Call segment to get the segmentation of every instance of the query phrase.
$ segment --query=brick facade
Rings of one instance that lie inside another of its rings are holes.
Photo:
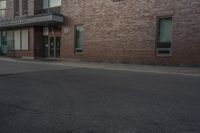
[[[132,0],[121,0],[117,2],[113,2],[113,0],[62,0],[61,12],[65,17],[65,22],[62,27],[61,44],[61,58],[80,58],[85,60],[98,61],[108,61],[132,63],[155,64],[183,64],[200,65],[200,0],[194,0],[190,1],[186,0],[150,0],[146,1]],[[156,43],[156,37],[157,17],[161,17],[164,16],[173,16],[173,30],[172,53],[171,57],[159,57],[155,55]],[[36,57],[40,56],[37,51],[42,47],[37,45],[42,45],[41,38],[37,35],[42,35],[41,30],[36,28],[35,31],[39,31],[38,33],[33,31],[34,27],[30,28],[30,41],[31,41],[30,45],[31,49],[25,52],[21,51],[17,52],[16,56],[20,56],[24,55]],[[74,27],[78,24],[83,24],[85,29],[84,36],[84,49],[82,54],[74,54]],[[29,16],[34,15],[34,12],[41,3],[36,6],[37,2],[33,0],[29,0]],[[8,10],[7,15],[13,16],[13,9]],[[69,27],[69,32],[65,33],[63,32],[65,27]],[[12,0],[7,0],[7,5],[12,5]],[[38,42],[38,38],[40,38],[40,42]]]
[[[140,63],[161,64],[200,64],[200,0],[195,0],[191,1],[185,0],[151,0],[147,1],[129,0],[125,0],[114,2],[111,0],[72,0],[70,1],[63,1],[62,11],[67,18],[70,29],[70,33],[62,35],[62,57],[80,57],[86,59],[104,61],[136,62]],[[169,16],[167,15],[173,16],[173,32],[172,53],[172,57],[155,57],[156,39],[156,21],[158,16]],[[84,51],[83,55],[74,55],[74,29],[75,24],[84,24],[85,28],[85,34]]]

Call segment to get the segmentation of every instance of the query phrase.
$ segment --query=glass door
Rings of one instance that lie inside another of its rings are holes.
[[[49,40],[50,44],[49,42],[50,46],[50,57],[55,57],[56,53],[55,46],[55,37],[50,37]]]
[[[56,43],[55,41],[56,47],[55,45],[56,49],[56,57],[60,57],[60,37],[56,37]]]
[[[49,37],[47,36],[43,36],[43,56],[44,58],[48,58],[49,54]]]
[[[53,57],[51,58],[60,57],[60,44],[61,46],[60,42],[61,38],[60,37],[50,36],[44,36],[43,39],[43,54],[44,52],[43,56],[46,58]]]
[[[6,55],[7,53],[7,48],[6,35],[6,31],[1,31],[0,34],[0,54],[2,55]]]
[[[2,39],[1,34],[1,30],[0,32],[0,55],[2,55],[2,40],[1,42]]]

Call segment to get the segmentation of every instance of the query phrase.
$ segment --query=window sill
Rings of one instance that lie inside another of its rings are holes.
[[[170,54],[156,54],[156,57],[162,57],[169,58],[173,56]]]
[[[172,55],[172,53],[171,48],[157,48],[156,51],[156,56],[159,57],[171,57]]]
[[[76,52],[75,50],[75,55],[84,55],[84,53],[82,52]]]

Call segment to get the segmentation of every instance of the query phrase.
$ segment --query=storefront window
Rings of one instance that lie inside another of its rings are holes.
[[[21,46],[20,42],[21,44],[20,37],[20,30],[18,30],[14,32],[14,39],[15,45],[14,43],[15,50],[20,50],[21,48],[20,44]]]
[[[29,41],[28,37],[29,33],[28,34],[28,30],[22,30],[21,33],[21,49],[24,50],[28,50],[29,49],[28,45],[29,47],[28,43],[29,45],[28,39]]]
[[[14,46],[15,50],[28,50],[29,48],[29,40],[28,42],[29,38],[28,40],[29,34],[28,29],[23,29],[25,30],[18,30],[14,31]]]
[[[7,33],[7,46],[8,50],[14,50],[14,31],[10,30],[8,30]]]

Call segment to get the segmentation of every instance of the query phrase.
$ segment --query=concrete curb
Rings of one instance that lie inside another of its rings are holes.
[[[139,72],[146,73],[165,74],[181,75],[188,76],[193,76],[200,77],[200,67],[182,67],[176,66],[178,67],[170,66],[160,66],[144,65],[126,64],[105,63],[88,62],[78,61],[51,61],[33,60],[27,60],[11,58],[4,58],[0,57],[0,61],[16,62],[23,63],[33,63],[49,65],[56,65],[70,67],[80,68],[97,69],[113,70],[122,71]]]
[[[154,66],[137,65],[128,65],[126,66],[122,64],[101,64],[103,63],[95,64],[91,63],[87,65],[86,64],[78,63],[59,63],[57,64],[63,65],[69,67],[85,68],[96,69],[114,70],[121,71],[139,72],[146,73],[166,74],[181,75],[189,76],[193,76],[200,77],[200,68],[194,68],[170,67],[155,66],[155,68],[151,68]],[[167,70],[167,68],[170,68],[170,70]]]
[[[13,58],[1,57],[0,56],[0,61],[17,61]]]

